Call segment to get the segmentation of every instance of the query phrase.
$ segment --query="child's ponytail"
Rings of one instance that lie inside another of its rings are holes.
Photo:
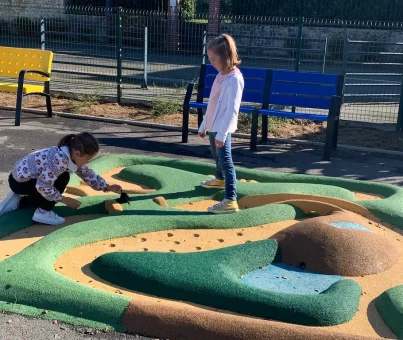
[[[70,152],[74,149],[78,151],[83,155],[92,155],[90,156],[96,155],[99,151],[99,146],[98,142],[95,137],[91,134],[87,132],[84,132],[79,134],[70,134],[64,137],[59,141],[58,146],[59,148],[65,146],[69,148]]]
[[[70,148],[72,140],[74,139],[75,135],[76,134],[69,134],[64,137],[59,141],[58,146],[59,148],[63,146],[66,146]]]

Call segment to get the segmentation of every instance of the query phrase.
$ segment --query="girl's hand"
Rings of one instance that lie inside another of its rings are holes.
[[[216,147],[221,148],[224,146],[224,142],[223,142],[216,140],[215,143]]]
[[[205,138],[205,133],[201,132],[198,133],[198,134],[200,138]]]
[[[76,209],[80,207],[81,206],[81,202],[75,199],[68,197],[64,197],[64,195],[60,203],[63,203],[69,207],[73,209]]]
[[[119,194],[122,192],[122,187],[119,185],[116,184],[112,185],[108,185],[107,190],[107,191],[111,191],[116,193]]]

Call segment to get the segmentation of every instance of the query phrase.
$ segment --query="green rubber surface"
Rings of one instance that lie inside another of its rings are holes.
[[[121,178],[157,189],[156,193],[144,195],[131,195],[131,205],[124,205],[123,213],[74,224],[54,232],[10,258],[0,262],[0,309],[31,315],[46,309],[60,320],[96,328],[108,327],[122,331],[121,321],[130,299],[124,296],[93,289],[63,276],[55,271],[54,264],[60,256],[74,248],[90,243],[142,233],[172,229],[218,229],[245,228],[288,219],[302,218],[304,214],[299,209],[287,204],[273,204],[245,210],[233,215],[218,216],[205,213],[173,209],[177,205],[207,199],[221,199],[225,196],[223,190],[210,190],[199,187],[200,181],[206,179],[206,175],[214,173],[214,164],[151,157],[126,155],[114,155],[100,158],[91,163],[91,168],[100,173],[119,167],[128,167],[119,174]],[[403,190],[397,186],[338,178],[278,173],[246,169],[237,169],[237,177],[259,181],[260,183],[237,183],[239,197],[269,193],[299,193],[342,198],[362,205],[383,220],[403,229],[403,212],[401,208]],[[277,319],[306,324],[333,324],[344,321],[353,315],[360,287],[354,281],[342,280],[318,296],[318,300],[297,299],[305,302],[292,302],[292,308],[286,306],[287,297],[263,297],[257,292],[252,293],[242,292],[245,306],[259,305],[260,301],[270,302],[279,313]],[[0,217],[0,239],[31,225],[32,210],[21,210]],[[110,196],[80,198],[82,205],[77,211],[58,205],[54,211],[62,216],[104,213],[104,199],[110,199]],[[376,201],[356,201],[351,190],[384,195],[384,199]],[[338,295],[351,296],[351,301],[341,307],[345,312],[329,310],[330,302]],[[258,243],[248,244],[247,251],[235,247],[239,259],[263,247]],[[166,199],[170,208],[162,208],[151,200],[155,197],[163,195]],[[165,261],[170,261],[180,254],[163,254]],[[70,184],[78,185],[78,178],[73,175]],[[234,288],[239,286],[230,280],[226,283]],[[154,262],[153,254],[148,254],[147,261]],[[231,267],[229,271],[238,273],[239,268]],[[264,315],[265,307],[260,306],[258,310]],[[131,254],[136,258],[145,254]],[[267,265],[271,261],[267,254]],[[226,270],[220,267],[218,273]],[[188,260],[178,260],[185,264]],[[256,265],[249,262],[248,266]],[[207,251],[203,256],[209,256]]]

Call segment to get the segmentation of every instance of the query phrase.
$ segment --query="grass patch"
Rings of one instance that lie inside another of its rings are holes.
[[[182,102],[176,99],[168,98],[157,98],[153,100],[152,108],[152,112],[153,116],[158,117],[167,114],[182,112]]]

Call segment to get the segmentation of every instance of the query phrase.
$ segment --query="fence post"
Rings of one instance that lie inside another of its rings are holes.
[[[149,27],[145,26],[144,31],[144,69],[143,74],[144,72],[142,84],[141,88],[146,89],[148,89],[148,79],[147,81],[148,73],[148,28]]]
[[[116,54],[117,64],[117,101],[120,105],[121,102],[122,94],[122,87],[121,89],[122,81],[122,18],[121,7],[117,7],[119,8],[116,8],[116,50],[117,56]]]
[[[325,73],[326,61],[327,55],[328,43],[328,39],[329,38],[325,37],[325,41],[324,54],[323,64],[323,68],[322,70],[323,74]]]
[[[41,19],[40,24],[41,25],[40,32],[41,48],[43,50],[45,50],[45,20],[43,19]]]
[[[345,40],[344,38],[343,53],[342,68],[344,76],[347,72],[346,72],[347,70],[348,55],[349,51],[349,40],[347,37]]]
[[[403,79],[401,85],[400,98],[398,114],[398,118],[397,121],[396,130],[397,132],[401,132],[403,129]]]
[[[303,23],[304,17],[298,17],[298,32],[297,43],[296,60],[295,71],[299,71],[300,66],[300,62],[302,46],[302,37]]]
[[[206,55],[207,51],[206,53],[207,37],[207,33],[205,30],[203,33],[203,53],[202,51],[203,55],[202,64],[206,64]]]
[[[298,32],[297,43],[296,60],[295,71],[297,71],[298,73],[300,66],[300,62],[302,46],[302,34],[304,17],[298,17]],[[296,108],[294,107],[292,107],[292,112],[296,112]]]

